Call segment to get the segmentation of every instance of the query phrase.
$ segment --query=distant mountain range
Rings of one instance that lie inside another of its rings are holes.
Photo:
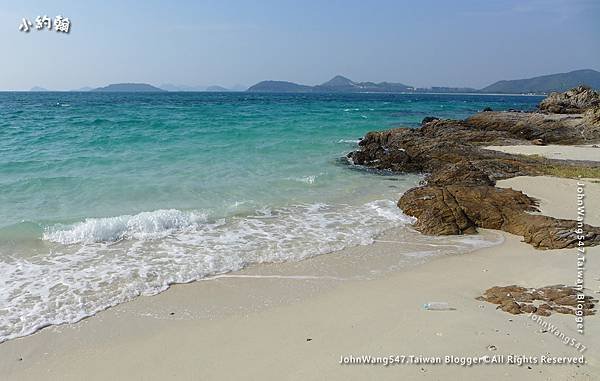
[[[600,89],[600,72],[589,69],[585,69],[562,73],[535,77],[527,79],[511,80],[507,80],[499,81],[482,89],[481,92],[492,93],[547,93],[555,91],[561,92],[583,84],[596,89]]]
[[[107,86],[97,88],[90,91],[97,92],[164,92],[165,90],[159,88],[148,84],[142,83],[119,83],[115,84],[111,84]]]
[[[302,85],[291,82],[283,81],[264,81],[260,82],[255,85],[250,87],[247,91],[254,92],[312,92],[329,93],[333,92],[338,93],[373,92],[403,92],[408,91],[413,88],[406,85],[399,83],[382,82],[378,83],[370,82],[355,82],[343,76],[338,75],[330,80],[319,85],[313,86]]]
[[[169,91],[176,92],[180,91],[187,92],[220,92],[241,91],[245,91],[246,87],[238,84],[229,89],[218,85],[210,86],[191,86],[183,85],[163,84],[159,86],[155,86],[144,83],[116,83],[102,87],[94,88],[86,86],[76,89],[68,90],[72,92],[86,92],[90,91],[95,92],[160,92]],[[53,91],[42,87],[34,86],[28,91],[33,92],[38,92]]]
[[[454,87],[441,87],[419,88],[401,83],[383,82],[356,82],[339,74],[330,80],[315,86],[304,85],[286,81],[279,81],[269,80],[260,82],[245,90],[251,92],[307,93],[357,93],[361,92],[382,93],[467,93],[510,94],[547,94],[554,91],[565,91],[579,85],[586,85],[600,91],[600,72],[590,69],[585,69],[568,72],[541,76],[526,79],[510,80],[502,80],[481,89]],[[246,86],[236,85],[230,89],[220,86],[195,86],[164,84],[157,87],[143,83],[119,83],[93,89],[89,87],[85,87],[72,91],[121,92],[153,92],[176,91],[208,91],[213,92],[244,91]],[[50,91],[42,87],[35,86],[29,90],[33,92]]]
[[[345,93],[368,92],[393,93],[403,92],[414,93],[474,93],[537,94],[544,94],[554,91],[564,91],[582,84],[600,90],[600,72],[588,69],[536,77],[528,79],[499,81],[482,89],[467,88],[445,87],[418,88],[400,83],[382,82],[378,83],[370,82],[356,82],[339,75],[322,84],[314,86],[308,86],[286,81],[262,81],[251,87],[246,91],[255,92],[310,92],[327,93],[340,92]]]

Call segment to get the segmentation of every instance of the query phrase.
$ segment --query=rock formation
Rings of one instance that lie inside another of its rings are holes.
[[[579,86],[563,93],[553,92],[539,104],[539,110],[551,113],[564,114],[579,114],[591,108],[600,107],[600,94],[588,87],[584,86]]]
[[[527,213],[537,210],[536,201],[518,191],[494,187],[496,180],[517,176],[543,174],[543,167],[549,165],[565,168],[597,165],[593,163],[578,163],[508,154],[484,149],[481,145],[502,144],[540,144],[547,143],[572,144],[600,142],[600,126],[586,122],[585,118],[598,117],[593,108],[585,117],[580,114],[566,115],[514,112],[482,112],[462,121],[426,118],[418,129],[400,128],[379,132],[370,132],[359,143],[360,149],[349,154],[348,158],[352,163],[382,170],[423,173],[427,174],[424,185],[407,191],[398,202],[399,207],[407,214],[418,218],[414,228],[425,234],[440,235],[475,233],[477,227],[499,229],[523,236],[526,242],[537,248],[558,248],[573,247],[577,244],[576,221],[558,219]],[[567,97],[554,96],[558,99],[569,99],[579,106],[592,104],[588,100],[598,95],[590,95],[589,91],[576,89]],[[600,228],[587,225],[583,229],[586,233],[584,239],[587,245],[600,244]]]
[[[578,301],[577,298],[578,291],[573,287],[559,285],[547,286],[539,289],[527,288],[515,285],[502,287],[496,286],[485,291],[484,294],[476,299],[499,305],[496,309],[500,309],[511,314],[532,313],[543,316],[548,316],[553,312],[565,314],[575,314],[577,305],[582,304],[583,315],[593,315],[596,311],[593,309],[598,301],[589,296],[585,296],[583,301]]]

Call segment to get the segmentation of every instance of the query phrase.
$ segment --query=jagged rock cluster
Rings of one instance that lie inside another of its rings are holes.
[[[597,92],[586,86],[579,86],[563,93],[553,92],[545,99],[540,103],[539,108],[542,111],[559,114],[579,114],[585,112],[586,110],[600,107],[600,96]]]
[[[583,122],[591,126],[600,126],[600,94],[588,87],[583,86],[579,86],[564,93],[552,93],[540,103],[539,108],[542,112],[561,114],[582,114],[582,118]]]
[[[577,300],[578,291],[573,287],[559,285],[547,286],[539,289],[531,288],[527,288],[515,285],[505,286],[506,287],[495,286],[485,291],[484,294],[476,299],[499,305],[497,308],[512,314],[531,313],[543,316],[549,316],[553,312],[565,314],[575,314],[577,304],[584,306],[582,310],[584,315],[592,315],[596,312],[594,309],[595,305],[598,301],[586,295],[582,301]]]
[[[359,143],[360,149],[349,154],[348,159],[355,164],[383,170],[424,173],[428,173],[424,186],[409,190],[399,200],[398,205],[406,214],[417,217],[415,228],[425,234],[438,235],[475,233],[477,227],[499,229],[523,236],[527,242],[538,248],[555,248],[574,247],[577,243],[576,222],[527,213],[537,211],[536,201],[518,191],[494,187],[496,180],[523,175],[540,175],[542,165],[552,164],[564,166],[596,165],[592,163],[566,163],[562,161],[526,157],[482,149],[481,145],[502,144],[527,144],[533,142],[569,144],[592,143],[600,141],[600,126],[587,123],[582,115],[561,115],[538,113],[508,112],[487,112],[477,114],[463,121],[443,120],[428,118],[419,129],[401,128],[378,132],[370,132]],[[600,228],[587,225],[584,228],[586,245],[600,244]],[[588,104],[573,94],[567,99],[577,99],[576,105]]]

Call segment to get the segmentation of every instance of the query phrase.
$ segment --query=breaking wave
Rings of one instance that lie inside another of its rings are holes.
[[[134,215],[128,215],[106,218],[90,218],[78,223],[69,226],[59,225],[48,227],[43,235],[43,239],[62,244],[73,244],[80,243],[84,244],[98,242],[113,242],[125,239],[153,239],[162,238],[176,231],[196,228],[199,223],[206,222],[206,214],[194,212],[184,212],[173,209],[144,212]]]
[[[247,216],[235,216],[211,220],[207,214],[199,211],[161,210],[107,218],[92,218],[70,225],[60,224],[46,227],[42,240],[50,249],[34,257],[11,256],[0,262],[0,304],[7,313],[0,313],[0,341],[27,335],[47,325],[74,322],[107,308],[129,300],[139,295],[152,295],[167,289],[171,284],[188,282],[241,269],[250,264],[272,262],[296,261],[352,246],[370,244],[377,235],[390,228],[411,224],[413,219],[403,214],[391,200],[379,200],[355,206],[350,205],[304,204],[275,209],[264,209]]]

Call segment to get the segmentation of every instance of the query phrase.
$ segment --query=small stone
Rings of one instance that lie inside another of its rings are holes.
[[[525,313],[532,313],[536,312],[537,308],[534,305],[530,304],[523,304],[521,307],[521,311]]]
[[[508,300],[509,301],[505,301],[501,306],[501,309],[506,312],[513,314],[521,314],[520,305],[514,301]]]
[[[309,342],[313,340],[312,338],[307,338],[306,341]]]
[[[541,316],[550,316],[551,314],[550,310],[549,309],[541,308],[542,307],[538,308],[535,314]]]
[[[498,348],[494,345],[490,345],[486,348],[490,351],[496,351],[497,349]]]

